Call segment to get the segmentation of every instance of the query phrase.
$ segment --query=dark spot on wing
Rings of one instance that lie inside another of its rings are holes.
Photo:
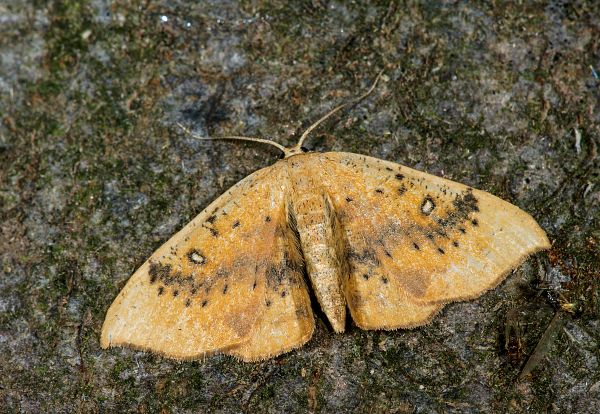
[[[405,178],[403,174],[398,173],[398,174],[395,175],[395,178],[399,180],[403,180]]]
[[[403,183],[398,189],[398,191],[399,195],[403,195],[407,190],[406,186]]]
[[[455,247],[459,247],[459,243],[457,241],[453,241],[453,246]]]
[[[435,229],[435,231],[439,236],[447,238],[448,237],[446,231],[442,228]],[[443,226],[441,223],[439,224]]]
[[[213,228],[209,228],[210,231],[212,236],[215,237],[215,238],[219,236],[219,232],[215,229]]]
[[[158,294],[159,296],[163,294],[164,292],[164,287],[162,286],[161,285],[158,289]]]
[[[351,248],[347,248],[346,253],[347,259],[351,262],[366,263],[374,267],[380,267],[380,262],[376,254],[375,250],[367,248],[365,248],[361,253]]]
[[[274,289],[278,287],[282,282],[285,276],[285,269],[282,267],[273,265],[269,265],[266,271],[267,284],[270,288]]]
[[[172,268],[169,264],[164,265],[160,263],[151,262],[148,270],[150,277],[150,282],[153,283],[157,280],[161,280],[166,284],[170,284],[171,276],[170,276]]]
[[[228,286],[226,283],[225,285],[222,292],[224,294],[226,294],[228,290]]]
[[[387,277],[383,276],[382,275],[381,280],[384,284],[387,284],[389,281]]]
[[[217,217],[214,213],[213,215],[209,216],[206,221],[207,222],[211,224],[213,224],[215,221]]]
[[[232,228],[234,228],[234,229],[238,227],[240,224],[239,220],[237,220],[232,224]]]
[[[443,249],[438,247],[438,249],[437,249],[440,254],[445,254],[445,251]]]
[[[383,190],[378,188],[378,189],[375,190],[376,193],[382,194],[383,192]]]
[[[281,292],[281,296],[282,298],[286,296],[287,294],[287,290],[286,292],[285,290]]]
[[[434,221],[438,223],[442,228],[444,227],[448,227],[450,221],[448,219],[439,217],[434,217]]]
[[[271,221],[271,217],[267,215],[265,218],[265,222],[269,222]]]
[[[268,308],[269,307],[271,306],[271,301],[269,300],[267,300],[265,304]]]
[[[453,200],[453,204],[454,210],[449,218],[451,222],[450,225],[454,225],[467,219],[470,213],[479,211],[477,198],[472,194],[472,189],[469,188],[467,191],[458,196]]]
[[[173,289],[172,295],[173,293],[173,297],[177,297],[179,293],[179,292],[176,288],[174,291]]]
[[[189,307],[191,305],[191,301],[188,297],[188,299],[186,299],[185,303],[185,307]]]
[[[346,202],[352,202],[353,200],[351,197],[347,197],[345,198]]]
[[[208,302],[207,300],[203,300],[201,304],[202,307],[205,307],[206,306]]]
[[[419,245],[415,242],[413,242],[413,246],[416,250],[420,250],[420,249]]]
[[[478,226],[478,224],[479,224],[477,219],[474,219],[471,221],[474,226]]]
[[[450,238],[449,234],[456,229],[465,235],[466,231],[464,223],[469,220],[476,226],[476,219],[471,220],[470,214],[479,210],[478,205],[478,200],[472,195],[472,189],[468,189],[459,194],[452,202],[452,207],[448,210],[445,209],[432,217],[434,223],[421,230],[432,242],[437,237]],[[429,216],[438,207],[432,196],[426,196],[423,201],[420,209],[422,214]],[[444,192],[446,191],[443,187],[440,191]],[[444,211],[449,211],[445,215]]]
[[[369,278],[369,274],[365,274],[367,273],[363,274],[363,276],[362,276],[364,280],[368,280]]]

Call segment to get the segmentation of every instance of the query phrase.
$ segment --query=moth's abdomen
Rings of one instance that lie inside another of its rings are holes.
[[[344,331],[345,323],[346,306],[341,285],[343,265],[340,259],[340,232],[336,231],[338,226],[328,195],[310,183],[296,182],[292,206],[301,245],[306,264],[306,269],[316,296],[322,309],[328,318],[334,330],[339,333]]]

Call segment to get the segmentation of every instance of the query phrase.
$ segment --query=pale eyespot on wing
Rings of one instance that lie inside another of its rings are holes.
[[[370,329],[385,329],[417,326],[428,322],[444,303],[475,298],[500,283],[507,274],[530,255],[550,246],[545,233],[531,217],[517,207],[490,194],[464,185],[389,162],[362,155],[334,152],[322,154],[322,179],[332,198],[346,236],[347,254],[351,270],[346,287],[346,298],[353,318],[359,326]]]
[[[160,248],[135,272],[108,311],[102,331],[100,344],[104,347],[121,345],[150,350],[176,359],[197,358],[216,352],[230,352],[247,359],[268,358],[296,345],[295,341],[306,342],[312,332],[309,319],[313,318],[309,308],[301,320],[302,335],[291,336],[279,347],[275,344],[268,348],[257,351],[248,345],[243,353],[232,349],[252,339],[263,322],[270,323],[267,299],[273,296],[273,292],[297,278],[297,273],[282,267],[281,258],[287,255],[285,243],[281,242],[281,210],[285,204],[280,170],[276,165],[259,171],[244,179],[214,202]],[[272,298],[272,307],[279,308],[286,298]],[[278,279],[272,276],[273,268],[280,272]],[[304,293],[292,292],[302,300]],[[293,289],[303,287],[297,283]]]

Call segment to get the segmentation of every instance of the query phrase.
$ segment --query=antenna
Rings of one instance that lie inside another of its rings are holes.
[[[180,123],[176,123],[182,130],[193,138],[199,140],[235,140],[256,142],[271,145],[279,149],[286,157],[297,154],[302,153],[302,145],[304,141],[311,132],[332,115],[344,108],[350,106],[357,104],[371,94],[375,88],[384,71],[382,69],[375,79],[368,91],[356,98],[344,104],[339,105],[318,120],[304,131],[296,145],[291,148],[287,148],[271,140],[259,138],[242,136],[231,136],[203,137],[194,133]]]
[[[286,157],[289,153],[289,150],[281,145],[273,141],[266,139],[252,137],[240,136],[230,136],[208,137],[203,137],[196,134],[191,131],[180,123],[176,123],[182,130],[193,138],[199,140],[235,140],[257,142],[271,145],[282,151]]]
[[[373,84],[366,93],[365,93],[351,101],[340,105],[336,107],[317,121],[304,131],[295,147],[291,150],[296,152],[300,150],[304,141],[309,134],[318,126],[329,117],[345,107],[353,105],[358,103],[368,96],[375,88],[384,71],[382,69],[377,76]]]

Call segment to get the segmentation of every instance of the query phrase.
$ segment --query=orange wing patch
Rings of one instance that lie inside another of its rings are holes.
[[[257,327],[273,313],[268,310],[267,299],[284,284],[297,279],[296,272],[289,277],[285,271],[279,280],[273,281],[272,272],[283,256],[288,255],[285,243],[281,242],[281,212],[284,206],[284,188],[278,184],[283,180],[279,166],[273,166],[257,172],[243,180],[214,202],[160,248],[134,274],[109,309],[102,331],[101,342],[102,347],[121,345],[150,350],[175,358],[197,358],[207,354],[227,351],[255,339]],[[296,338],[291,338],[280,348],[276,345],[271,346],[267,354],[256,351],[249,345],[233,354],[252,359],[252,355],[271,356],[294,347]],[[313,315],[301,318],[304,328],[312,333],[308,321]],[[303,298],[301,293],[294,292],[299,304]]]
[[[255,361],[269,358],[300,346],[309,340],[313,333],[315,325],[309,294],[304,278],[305,266],[302,255],[297,242],[296,236],[286,222],[284,209],[277,219],[278,226],[276,234],[278,247],[275,251],[271,266],[267,272],[267,287],[263,305],[265,309],[246,341],[229,349],[225,352],[247,361]]]
[[[365,156],[346,153],[327,153],[322,155],[323,180],[329,190],[346,236],[347,255],[351,270],[346,288],[346,295],[351,314],[359,326],[374,329],[418,326],[428,322],[444,303],[474,298],[497,285],[509,272],[532,253],[549,247],[548,238],[533,219],[520,209],[490,194],[447,180],[392,163]]]

